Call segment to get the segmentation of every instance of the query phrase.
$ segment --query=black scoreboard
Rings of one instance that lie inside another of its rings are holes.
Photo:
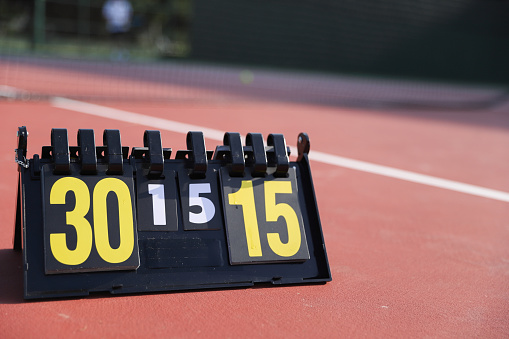
[[[215,152],[206,150],[203,133],[190,131],[187,135],[187,150],[179,150],[171,160],[172,149],[162,147],[160,131],[147,130],[144,134],[143,147],[123,147],[119,130],[104,130],[102,146],[95,146],[94,130],[78,130],[77,146],[69,146],[67,129],[52,129],[50,146],[43,146],[41,156],[35,154],[31,160],[26,158],[28,132],[25,127],[19,127],[16,156],[19,172],[19,179],[14,248],[23,251],[24,295],[28,299],[87,295],[91,292],[129,293],[251,286],[256,283],[289,284],[319,283],[331,280],[307,154],[309,150],[309,138],[302,132],[298,138],[299,157],[296,162],[289,162],[289,149],[282,134],[270,134],[265,142],[261,134],[251,133],[246,136],[244,146],[239,133],[225,133],[223,145],[217,146]]]

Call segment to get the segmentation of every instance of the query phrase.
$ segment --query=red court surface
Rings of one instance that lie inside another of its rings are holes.
[[[268,287],[114,296],[104,293],[82,298],[23,301],[22,255],[11,250],[14,224],[17,173],[14,158],[17,126],[26,125],[29,132],[28,149],[30,157],[50,142],[50,132],[53,127],[67,128],[72,142],[79,128],[93,128],[96,132],[96,144],[104,128],[120,129],[123,145],[142,146],[144,130],[155,127],[88,114],[58,107],[53,100],[29,101],[0,101],[2,122],[0,139],[4,149],[0,171],[0,211],[2,218],[0,245],[0,337],[5,338],[76,337],[91,338],[142,337],[173,338],[213,338],[406,337],[508,338],[509,334],[509,217],[509,168],[509,103],[486,109],[455,111],[436,108],[396,109],[253,100],[233,101],[112,102],[102,101],[98,105],[221,131],[271,133],[283,133],[289,145],[295,146],[298,132],[308,132],[311,142],[311,166],[332,277],[332,281],[322,285]],[[491,198],[325,163],[318,157],[313,161],[313,152],[344,157],[486,188],[500,192],[500,198]],[[185,149],[185,130],[178,132],[161,129],[164,148]],[[213,150],[219,141],[207,138],[207,148]]]

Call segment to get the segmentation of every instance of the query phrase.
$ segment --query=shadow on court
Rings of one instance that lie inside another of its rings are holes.
[[[15,251],[11,249],[0,249],[0,304],[15,304],[24,302],[23,295],[23,280],[22,259],[22,255],[21,251]]]

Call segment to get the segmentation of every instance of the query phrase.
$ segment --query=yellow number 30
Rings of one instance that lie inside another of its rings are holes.
[[[130,190],[124,182],[116,178],[104,178],[95,185],[93,193],[93,215],[95,242],[98,253],[103,260],[109,263],[120,263],[126,261],[132,254],[134,247],[134,234],[133,219]],[[63,177],[55,182],[50,192],[50,204],[66,204],[66,195],[70,190],[74,193],[76,202],[73,210],[66,212],[66,223],[74,227],[77,235],[76,248],[72,250],[67,247],[66,233],[50,233],[50,244],[51,250],[56,260],[66,265],[79,265],[86,261],[90,255],[92,249],[93,239],[92,227],[85,217],[90,208],[90,192],[84,181],[74,177]],[[119,218],[120,244],[118,248],[114,249],[110,246],[108,229],[106,197],[111,192],[115,193],[118,201]]]

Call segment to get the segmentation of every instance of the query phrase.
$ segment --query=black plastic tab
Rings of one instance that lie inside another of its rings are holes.
[[[308,134],[303,132],[299,134],[297,143],[298,153],[297,161],[301,161],[301,158],[302,160],[304,154],[308,154],[310,150],[310,143]]]
[[[215,151],[214,150],[214,155],[212,160],[219,160],[225,163],[227,162],[227,155],[230,151],[230,147],[228,146],[221,145],[217,145]]]
[[[51,136],[52,156],[54,163],[54,174],[68,174],[70,170],[70,156],[67,129],[53,128],[51,132]]]
[[[252,151],[249,155],[247,153],[246,164],[247,165],[252,167],[252,175],[256,177],[257,176],[263,176],[266,174],[267,166],[267,159],[264,142],[262,134],[258,133],[248,133],[246,137],[246,146],[251,147]]]
[[[30,169],[31,177],[33,178],[37,178],[40,176],[41,170],[41,162],[38,154],[34,154],[33,157],[32,164]]]
[[[95,135],[93,129],[79,129],[78,131],[77,140],[79,148],[79,157],[81,164],[81,174],[93,174],[97,173],[97,159],[95,143]]]
[[[160,131],[156,130],[146,130],[144,134],[144,147],[148,148],[147,152],[145,156],[149,163],[149,175],[154,176],[159,176],[163,173],[164,169],[164,160],[162,144],[161,136]]]
[[[123,155],[121,143],[121,139],[119,130],[105,129],[103,136],[103,142],[106,147],[105,154],[105,159],[108,163],[108,167],[107,174],[123,174]]]
[[[230,176],[243,176],[245,167],[245,158],[242,143],[241,137],[239,133],[230,132],[226,132],[223,139],[223,144],[229,147],[229,151],[226,156],[227,158],[227,162],[231,165],[230,170]]]
[[[187,148],[192,152],[189,152],[189,159],[192,164],[191,166],[192,170],[191,175],[193,177],[204,177],[207,171],[208,163],[203,133],[200,131],[190,131],[187,135]]]
[[[27,130],[25,126],[23,126],[18,128],[17,136],[18,138],[18,148],[14,151],[16,152],[15,159],[17,164],[21,166],[26,168],[28,167],[28,163],[26,158],[27,148],[27,140],[28,134]]]
[[[146,154],[149,152],[148,147],[133,147],[132,150],[131,155],[132,155],[134,159],[144,159]],[[162,151],[164,160],[169,160],[171,157],[172,152],[172,148],[163,148]],[[124,153],[124,159],[126,158]]]
[[[285,138],[282,134],[269,134],[267,141],[267,145],[273,147],[273,150],[267,152],[269,166],[275,166],[276,168],[275,176],[284,176],[288,173],[289,165],[289,160]]]

